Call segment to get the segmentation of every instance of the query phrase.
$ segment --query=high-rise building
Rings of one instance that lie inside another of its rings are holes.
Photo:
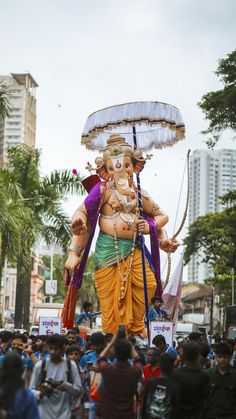
[[[211,212],[219,211],[223,209],[223,205],[220,202],[219,198],[229,191],[235,189],[236,189],[236,150],[224,149],[219,150],[195,150],[192,154],[190,162],[190,189],[189,212],[189,226],[199,217]],[[203,282],[207,277],[211,276],[211,271],[208,265],[200,262],[200,255],[196,255],[192,257],[188,267],[188,282]]]
[[[11,111],[10,116],[3,119],[0,116],[0,155],[3,162],[5,161],[6,153],[8,147],[15,146],[21,143],[24,143],[30,146],[35,146],[36,128],[36,99],[35,95],[38,85],[31,75],[30,73],[18,74],[13,73],[9,76],[0,76],[0,80],[5,83],[10,87],[11,97]]]

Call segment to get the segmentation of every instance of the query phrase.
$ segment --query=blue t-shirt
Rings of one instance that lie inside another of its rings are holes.
[[[34,364],[33,363],[32,359],[31,358],[27,358],[24,351],[23,353],[22,351],[21,358],[24,365],[24,369],[27,370],[29,370],[33,369]],[[6,355],[1,355],[0,358],[0,362],[1,364]]]
[[[165,318],[163,319],[167,319],[167,313],[163,310],[159,309],[159,308],[157,309],[153,307],[153,308],[149,310],[148,315],[148,320],[151,321],[159,320]]]
[[[83,325],[88,326],[91,328],[92,328],[92,322],[95,315],[95,313],[91,312],[86,313],[84,310],[75,320],[75,323],[79,325]]]
[[[166,351],[168,353],[169,353],[175,357],[173,358],[177,358],[178,354],[178,352],[171,346],[169,346]]]
[[[46,352],[40,353],[39,351],[35,351],[37,352],[34,352],[34,356],[41,360],[44,360],[49,358],[50,356],[49,352],[45,351]]]
[[[8,411],[7,414],[7,418],[10,419],[40,419],[38,408],[35,396],[34,395],[31,391],[31,390],[23,388],[19,388],[21,389],[18,389],[15,396],[14,401],[11,407]]]
[[[83,356],[80,361],[80,364],[81,368],[85,369],[86,367],[86,363],[88,362],[92,362],[93,365],[96,365],[98,358],[98,354],[94,351],[92,352],[91,352],[87,354],[83,355]]]

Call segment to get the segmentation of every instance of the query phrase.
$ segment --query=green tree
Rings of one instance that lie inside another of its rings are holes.
[[[188,263],[192,255],[196,254],[201,257],[201,261],[210,265],[213,273],[213,277],[206,279],[207,283],[214,286],[221,296],[221,300],[220,304],[224,306],[230,303],[232,276],[232,272],[235,276],[236,268],[236,191],[231,191],[221,198],[221,202],[225,204],[226,208],[222,212],[210,213],[197,219],[189,228],[188,234],[184,241],[186,247],[185,252],[185,263]]]
[[[236,49],[229,54],[228,54],[226,58],[219,60],[219,64],[216,72],[215,73],[220,79],[223,84],[223,88],[220,90],[206,93],[202,98],[198,105],[202,110],[205,115],[205,117],[209,122],[209,126],[207,130],[203,131],[204,134],[212,134],[213,137],[208,140],[207,143],[209,147],[214,147],[218,140],[221,132],[227,128],[236,129]]]
[[[0,80],[0,118],[4,118],[9,116],[11,111],[11,95],[10,88],[5,82]]]
[[[21,189],[25,209],[29,209],[32,213],[31,226],[22,229],[21,234],[21,248],[17,258],[17,283],[16,294],[15,317],[15,327],[20,328],[23,324],[25,328],[29,328],[29,307],[30,297],[31,265],[31,250],[34,245],[37,238],[44,237],[47,243],[53,243],[60,244],[63,248],[67,247],[70,237],[70,220],[64,213],[62,206],[63,201],[68,193],[75,193],[80,194],[84,192],[81,182],[82,177],[72,175],[69,170],[61,171],[54,171],[48,176],[40,177],[40,151],[25,145],[20,145],[8,150],[8,170],[12,172],[16,181],[19,185]]]
[[[0,220],[0,286],[2,286],[2,275],[6,259],[10,262],[14,262],[17,255],[20,251],[21,245],[21,231],[27,226],[31,224],[32,212],[30,209],[25,208],[23,201],[23,197],[19,186],[16,182],[12,173],[5,169],[0,169],[0,211],[1,215]]]

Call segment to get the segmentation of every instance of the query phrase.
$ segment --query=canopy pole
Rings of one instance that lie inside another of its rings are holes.
[[[148,316],[149,307],[148,302],[147,280],[146,272],[145,257],[145,242],[144,235],[140,234],[141,245],[142,263],[143,278],[144,286],[144,293],[145,305],[146,319],[147,327],[148,339],[148,343],[150,347],[150,332]],[[138,205],[141,217],[144,218],[143,208],[142,205],[142,197],[141,192],[140,177],[138,173],[136,175],[137,180],[138,196]],[[137,141],[136,130],[135,126],[132,127],[133,131],[133,135],[134,149],[137,149]]]

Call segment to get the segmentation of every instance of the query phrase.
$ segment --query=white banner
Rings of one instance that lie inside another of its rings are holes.
[[[57,333],[57,334],[61,334],[62,328],[62,321],[61,317],[39,317],[39,335],[45,335],[50,336]]]
[[[151,346],[155,346],[152,343],[152,341],[156,335],[162,335],[165,337],[166,343],[170,346],[172,346],[173,342],[173,326],[172,322],[160,321],[151,321],[150,324],[150,342]]]
[[[56,295],[57,293],[57,280],[46,280],[45,283],[45,294],[48,295]]]

